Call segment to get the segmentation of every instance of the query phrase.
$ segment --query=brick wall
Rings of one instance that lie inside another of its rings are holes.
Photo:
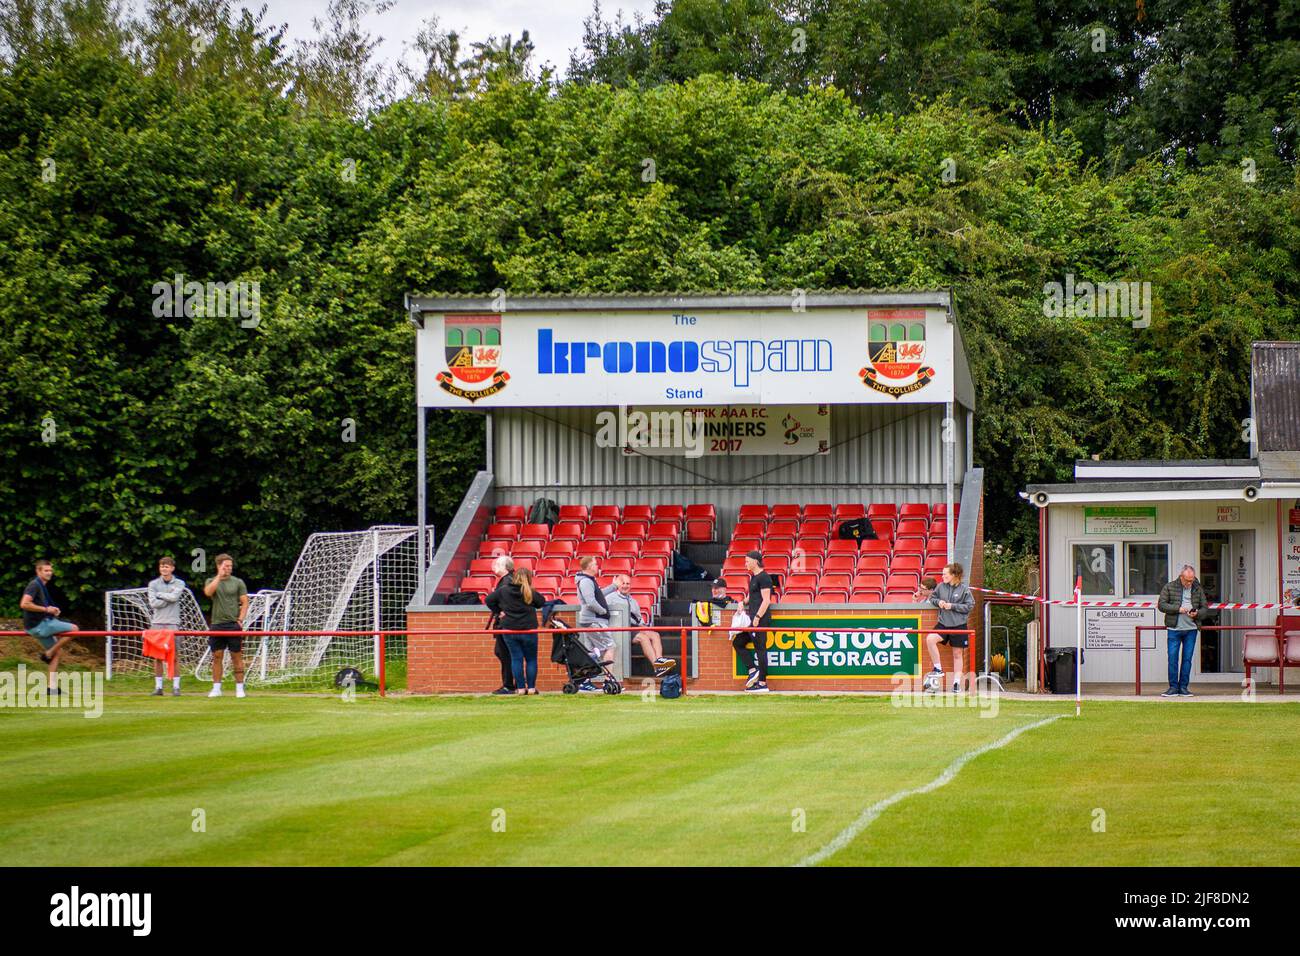
[[[408,612],[408,690],[413,693],[487,693],[500,686],[500,670],[491,635],[473,632],[486,626],[488,614],[485,608],[459,608],[442,610]],[[720,632],[703,632],[699,640],[699,677],[687,681],[687,691],[742,690],[743,679],[732,676],[732,651],[730,639]],[[867,679],[773,679],[770,684],[773,690],[859,691],[864,690],[893,691],[893,680]],[[538,688],[544,692],[559,691],[566,678],[564,668],[550,661],[551,632],[542,630],[539,641]],[[937,612],[931,609],[921,611],[922,629],[935,626]],[[952,673],[951,650],[942,646],[941,657],[945,671]],[[929,669],[928,653],[921,642],[922,672]],[[574,612],[559,612],[559,617],[572,625]],[[969,673],[973,656],[967,653],[964,665]],[[906,605],[895,606],[897,611],[910,611]],[[983,654],[975,644],[975,655]],[[919,680],[912,682],[919,690]]]

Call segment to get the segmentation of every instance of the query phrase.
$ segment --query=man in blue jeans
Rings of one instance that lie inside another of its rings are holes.
[[[56,676],[61,648],[72,640],[77,630],[76,624],[59,619],[62,609],[54,605],[50,595],[49,583],[53,575],[53,564],[44,558],[35,562],[35,577],[24,590],[20,602],[24,629],[42,644],[41,660],[48,664],[48,695],[59,694]]]
[[[1193,697],[1188,688],[1198,629],[1197,619],[1207,611],[1207,599],[1192,565],[1184,565],[1178,578],[1165,585],[1159,594],[1158,609],[1164,613],[1168,637],[1168,671],[1169,687],[1161,697]]]

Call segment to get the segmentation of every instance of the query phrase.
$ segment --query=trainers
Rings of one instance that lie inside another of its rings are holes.
[[[661,677],[672,671],[676,666],[675,660],[661,658],[654,663],[654,677]]]
[[[57,696],[61,695],[61,688],[53,688],[47,687],[47,696]]]
[[[958,681],[954,681],[952,691],[955,695],[961,693],[961,683]]]
[[[1178,696],[1183,697],[1193,697],[1195,696],[1189,689],[1183,688],[1178,691]]]
[[[236,698],[244,698],[247,696],[245,690],[237,686],[235,694]]]
[[[172,697],[177,697],[181,696],[181,692],[179,687],[173,687],[172,692]]]
[[[769,692],[769,688],[766,682],[758,681],[751,685],[747,685],[746,691],[754,693],[764,693]]]
[[[163,692],[162,688],[156,688],[151,692],[150,696],[163,696]]]
[[[581,693],[602,693],[602,688],[596,686],[589,680],[582,682],[577,689]]]
[[[514,695],[515,691],[506,688],[503,686],[491,692],[493,696],[494,695]]]
[[[759,682],[760,674],[759,670],[755,667],[749,669],[745,689],[749,690],[753,688],[755,684]]]
[[[210,698],[217,698],[222,696],[222,690],[220,686],[214,686],[210,691],[207,696]]]
[[[1179,691],[1175,688],[1171,687],[1164,692],[1160,696],[1164,698],[1170,698],[1174,697],[1179,696]]]

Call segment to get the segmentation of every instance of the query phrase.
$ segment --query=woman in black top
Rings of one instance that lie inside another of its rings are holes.
[[[535,685],[538,667],[536,630],[538,626],[537,610],[545,604],[541,595],[534,590],[532,572],[525,568],[517,568],[514,573],[486,598],[486,605],[499,619],[502,629],[534,632],[501,635],[509,651],[517,695],[538,694]]]
[[[754,627],[772,627],[771,609],[773,601],[773,579],[762,567],[762,553],[756,550],[746,553],[746,567],[751,575],[746,610]],[[769,632],[763,631],[739,632],[733,639],[733,646],[747,665],[746,691],[763,693],[768,691],[767,679],[768,669],[766,646]],[[746,645],[752,642],[754,649],[752,655]]]

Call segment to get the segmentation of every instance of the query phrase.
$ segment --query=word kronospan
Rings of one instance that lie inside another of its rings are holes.
[[[151,893],[81,893],[78,886],[73,885],[69,894],[59,893],[51,897],[50,924],[55,927],[131,927],[135,936],[149,936],[151,929]]]

